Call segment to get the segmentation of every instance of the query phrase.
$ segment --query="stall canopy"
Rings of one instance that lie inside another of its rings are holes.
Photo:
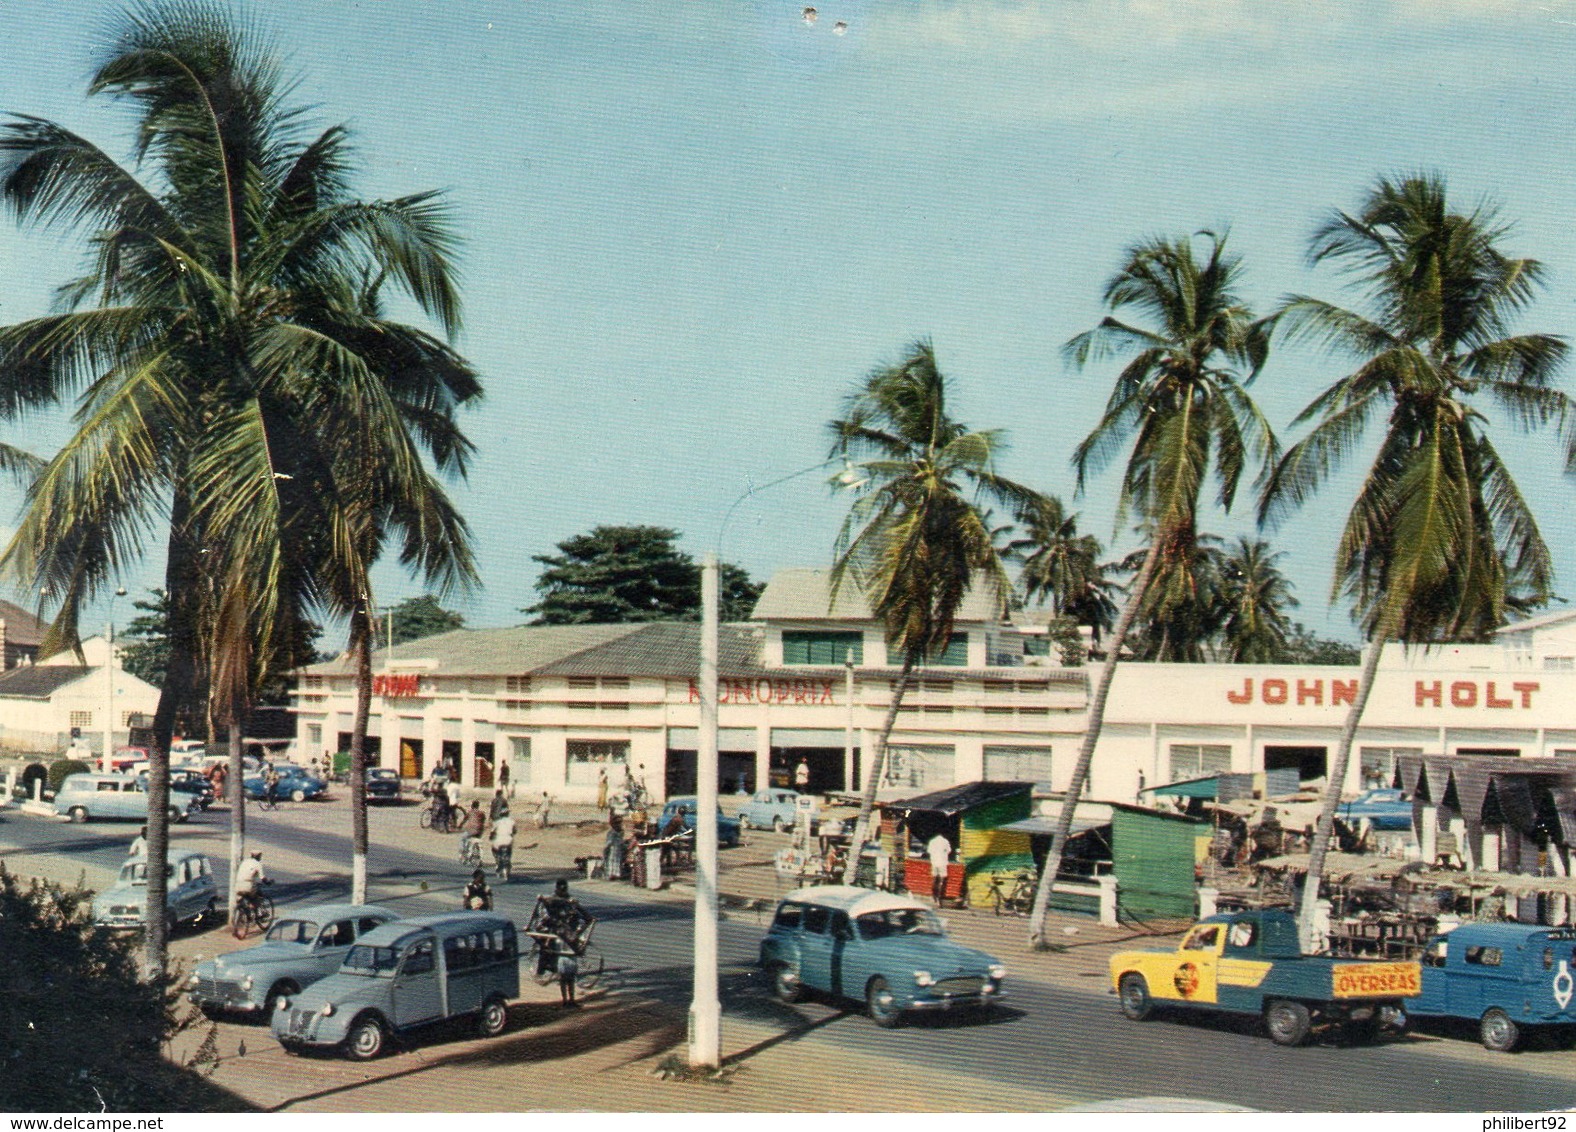
[[[956,848],[970,902],[983,907],[993,875],[1008,875],[1036,869],[1028,835],[1006,830],[1007,825],[1030,816],[1034,783],[1021,781],[977,781],[881,805],[890,814],[901,814],[906,834],[922,844],[937,831],[945,832]],[[905,864],[905,878],[914,891],[926,891],[929,883],[929,867],[922,857]]]
[[[932,813],[948,818],[975,811],[992,803],[1031,795],[1035,784],[1028,782],[1006,782],[976,781],[906,799],[882,803],[883,808],[906,811],[910,813]]]

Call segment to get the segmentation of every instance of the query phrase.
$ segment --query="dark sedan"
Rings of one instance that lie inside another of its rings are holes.
[[[368,802],[390,802],[397,803],[402,800],[402,784],[398,772],[390,768],[378,767],[368,767],[366,773],[366,794]]]

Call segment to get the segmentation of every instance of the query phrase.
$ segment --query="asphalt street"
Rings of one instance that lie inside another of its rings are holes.
[[[720,928],[724,1016],[772,1028],[824,1056],[842,1048],[911,1064],[920,1089],[927,1069],[938,1068],[976,1079],[982,1091],[1002,1082],[1050,1091],[1083,1103],[1143,1095],[1186,1096],[1265,1110],[1414,1111],[1550,1110],[1576,1106],[1569,1051],[1534,1051],[1521,1055],[1494,1055],[1456,1037],[1416,1036],[1367,1047],[1318,1044],[1294,1050],[1275,1046],[1248,1024],[1213,1017],[1127,1022],[1097,978],[1087,990],[1008,974],[1009,1001],[991,1017],[925,1016],[895,1030],[880,1030],[856,1010],[821,1001],[788,1006],[777,1002],[751,968],[766,918],[757,912],[728,912]],[[580,901],[599,919],[596,938],[608,959],[608,991],[683,1007],[690,998],[690,908],[683,900],[600,883],[575,884]],[[346,896],[348,848],[343,805],[329,802],[248,815],[248,836],[277,882],[272,892],[280,908]],[[457,860],[457,838],[419,830],[414,805],[372,813],[376,852],[370,886],[372,900],[415,915],[455,908],[466,871]],[[0,847],[65,855],[101,870],[118,867],[135,827],[116,824],[69,825],[10,812],[0,815]],[[495,886],[496,906],[521,923],[563,870],[539,868],[525,848],[513,883]],[[175,845],[208,851],[223,884],[228,842],[225,814],[202,815],[175,829]],[[26,856],[12,854],[12,867],[24,872]]]

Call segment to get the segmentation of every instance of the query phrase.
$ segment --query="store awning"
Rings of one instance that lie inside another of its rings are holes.
[[[1156,796],[1167,796],[1206,799],[1218,798],[1220,779],[1217,775],[1169,784],[1146,791]]]
[[[1002,825],[999,829],[1036,835],[1054,836],[1057,824],[1057,818],[1041,815],[1037,815]],[[1100,820],[1079,819],[1075,817],[1071,825],[1071,834],[1076,835],[1098,827],[1111,825],[1110,819]]]
[[[936,813],[949,817],[975,809],[980,806],[1014,795],[1031,793],[1035,785],[1030,782],[1012,781],[1004,782],[976,781],[906,799],[882,803],[883,809]]]

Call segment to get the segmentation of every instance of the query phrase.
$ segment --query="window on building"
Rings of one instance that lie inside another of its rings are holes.
[[[1185,781],[1221,773],[1229,772],[1231,763],[1231,747],[1227,745],[1193,744],[1173,744],[1169,747],[1171,782]]]
[[[532,753],[530,737],[515,736],[510,738],[511,748],[510,766],[511,784],[524,785],[532,782]]]
[[[935,789],[954,785],[955,751],[951,746],[893,746],[888,749],[884,786],[920,789]]]
[[[516,675],[506,677],[505,683],[507,692],[513,694],[529,693],[531,689],[531,677],[527,675]]]
[[[625,740],[569,740],[566,745],[566,783],[570,785],[595,787],[600,772],[606,771],[609,783],[615,784],[622,783],[629,758],[629,742]]]
[[[923,658],[921,662],[925,667],[944,666],[963,667],[967,665],[967,633],[952,633],[947,645],[938,658]],[[888,646],[887,652],[887,664],[899,668],[904,662],[903,653]]]
[[[69,717],[69,726],[79,728],[93,728],[93,712],[89,711],[71,711]]]
[[[991,781],[1011,781],[1050,782],[1052,778],[1052,749],[1047,747],[1002,746],[985,746],[983,754],[983,769],[985,779]]]
[[[598,686],[598,681],[596,677],[570,677],[567,681],[568,688],[572,690],[596,690]]]
[[[783,664],[788,665],[843,665],[848,657],[857,665],[863,663],[862,651],[863,637],[859,632],[837,631],[784,630],[783,635]]]
[[[1546,656],[1543,660],[1543,667],[1548,670],[1565,671],[1571,671],[1576,670],[1576,656]]]
[[[1048,636],[1037,636],[1026,636],[1023,640],[1023,655],[1028,656],[1050,656],[1050,641]]]

